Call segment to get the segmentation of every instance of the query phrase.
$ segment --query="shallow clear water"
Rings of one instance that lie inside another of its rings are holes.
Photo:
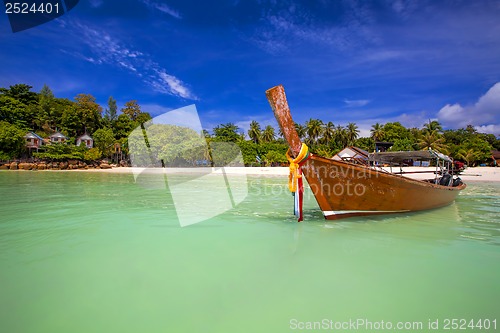
[[[181,228],[177,220],[171,195],[162,190],[152,190],[134,184],[132,175],[68,172],[22,172],[0,171],[0,332],[121,332],[292,332],[291,323],[323,320],[346,321],[361,318],[371,321],[421,321],[425,332],[429,320],[452,318],[496,320],[500,326],[500,220],[500,183],[472,183],[459,197],[455,203],[445,208],[419,213],[367,218],[354,218],[337,222],[324,220],[312,196],[305,195],[305,222],[299,224],[291,214],[292,198],[286,190],[287,178],[249,176],[249,195],[243,202],[227,212],[201,223]],[[212,200],[209,191],[205,200]]]

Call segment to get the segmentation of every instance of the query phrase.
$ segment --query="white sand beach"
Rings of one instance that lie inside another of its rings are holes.
[[[475,167],[473,168],[468,168],[459,176],[465,183],[470,182],[500,182],[500,167]],[[224,172],[228,174],[241,174],[267,176],[288,176],[289,170],[287,167],[225,167]],[[222,169],[200,168],[169,168],[165,169],[150,169],[145,171],[150,172],[155,172],[171,174],[192,173],[211,173],[209,172],[221,173]],[[134,174],[140,173],[145,170],[143,168],[123,167],[117,167],[110,169],[87,169],[69,170],[65,172],[92,172]],[[419,172],[417,173],[409,173],[405,176],[416,179],[424,179],[433,177],[434,167],[405,167],[401,170],[405,172]],[[393,172],[399,171],[399,169],[393,168]],[[429,171],[429,173],[422,173],[422,171]],[[390,168],[385,168],[388,172]]]
[[[472,168],[466,168],[459,176],[463,181],[464,183],[473,182],[483,182],[496,181],[500,182],[500,168],[496,167],[474,167]],[[410,173],[406,174],[407,177],[417,179],[429,179],[434,177],[433,171],[435,171],[435,167],[405,167],[402,172],[417,172],[428,171],[431,173]],[[393,172],[399,171],[399,169],[393,168]],[[384,168],[387,169],[389,172],[389,168]]]

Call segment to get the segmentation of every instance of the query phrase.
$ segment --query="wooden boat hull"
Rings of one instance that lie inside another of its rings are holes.
[[[337,219],[358,216],[410,212],[431,209],[445,206],[453,202],[461,190],[465,188],[465,184],[455,187],[442,186],[381,171],[340,161],[331,160],[314,155],[302,167],[303,173],[326,219]]]
[[[310,158],[302,167],[302,171],[326,219],[337,219],[358,216],[410,212],[431,209],[445,206],[453,202],[461,190],[465,188],[465,183],[455,187],[443,186],[420,180],[411,179],[406,177],[385,172],[366,166],[325,158],[311,154]],[[283,86],[279,85],[268,90],[266,94],[282,132],[289,145],[294,157],[299,154],[302,144],[295,128],[295,124],[292,119]]]

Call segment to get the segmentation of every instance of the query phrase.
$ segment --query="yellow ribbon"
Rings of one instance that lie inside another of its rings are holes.
[[[299,163],[303,161],[307,157],[309,152],[308,148],[306,144],[302,143],[300,151],[296,158],[294,160],[290,154],[292,150],[288,149],[286,156],[290,164],[289,183],[288,182],[289,190],[293,193],[295,193],[297,189],[297,180],[303,176],[298,173]]]

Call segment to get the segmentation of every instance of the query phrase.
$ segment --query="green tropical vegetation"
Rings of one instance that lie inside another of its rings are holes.
[[[56,97],[46,84],[38,93],[31,91],[32,87],[25,84],[18,84],[5,88],[0,88],[0,160],[16,159],[27,154],[24,136],[29,130],[45,139],[57,130],[68,137],[67,144],[44,145],[33,157],[54,160],[76,159],[90,161],[111,156],[114,144],[119,143],[126,154],[129,148],[134,149],[143,143],[141,125],[151,119],[150,113],[143,111],[136,100],[129,100],[120,111],[115,99],[111,96],[104,111],[91,94],[79,94],[72,100]],[[371,126],[370,137],[359,137],[359,127],[354,123],[349,123],[345,126],[328,121],[312,118],[302,124],[296,123],[295,127],[299,136],[309,147],[312,152],[329,157],[348,146],[356,146],[371,152],[375,149],[375,141],[385,141],[394,143],[391,150],[396,151],[407,150],[436,149],[471,166],[490,161],[492,149],[500,150],[500,140],[491,134],[479,133],[472,125],[459,129],[444,129],[438,121],[433,120],[423,124],[421,128],[407,128],[398,122],[377,123]],[[161,160],[168,165],[199,165],[199,161],[207,161],[212,165],[230,164],[261,165],[275,165],[287,162],[285,155],[288,147],[280,131],[269,125],[263,127],[255,120],[250,123],[248,132],[244,133],[233,123],[220,124],[211,131],[205,130],[201,133],[175,126],[149,124],[147,130],[151,139],[146,154],[140,157],[145,164],[153,160]],[[94,148],[78,147],[73,144],[76,138],[85,133],[91,134],[94,140]]]
[[[54,160],[77,159],[90,161],[109,156],[114,143],[120,143],[122,148],[127,152],[127,137],[133,129],[151,118],[149,113],[143,112],[135,99],[127,102],[119,115],[116,100],[109,98],[107,107],[104,111],[91,94],[79,94],[73,100],[55,97],[49,87],[44,85],[39,93],[31,91],[32,87],[25,84],[17,84],[6,88],[0,88],[0,160],[16,159],[27,154],[24,144],[26,132],[31,131],[43,138],[47,138],[56,131],[62,132],[68,139],[66,144],[59,144],[43,145],[33,156],[38,158]],[[92,134],[95,148],[89,150],[84,147],[78,147],[74,145],[76,138],[86,133]]]

